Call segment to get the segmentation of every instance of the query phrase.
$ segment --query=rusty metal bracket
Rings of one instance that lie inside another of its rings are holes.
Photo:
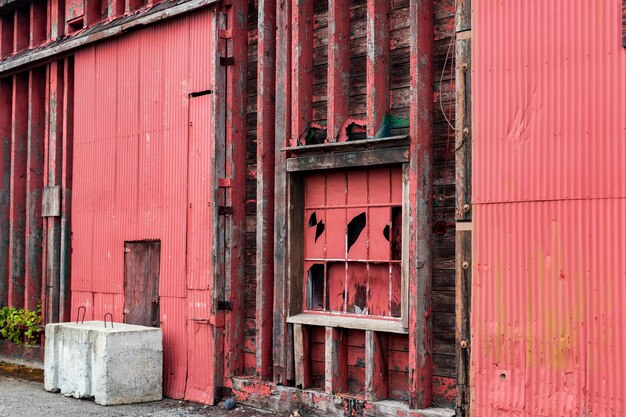
[[[230,66],[234,65],[235,62],[234,57],[230,56],[232,57],[220,57],[220,65],[223,66]]]
[[[77,317],[76,324],[79,324],[79,320],[81,324],[84,323],[85,315],[87,310],[85,306],[79,306],[77,310]],[[83,311],[82,320],[80,320],[80,314],[81,310]]]
[[[232,302],[230,301],[218,301],[217,305],[217,309],[220,310],[228,311],[232,311]]]
[[[111,313],[106,313],[104,316],[104,324],[105,330],[107,327],[107,317],[111,318],[110,319],[111,328],[113,329],[113,317]]]

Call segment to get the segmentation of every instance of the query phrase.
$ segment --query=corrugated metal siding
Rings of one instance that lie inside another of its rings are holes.
[[[626,313],[622,303],[626,296],[626,184],[623,173],[626,160],[626,50],[620,47],[621,8],[618,1],[564,1],[490,2],[479,0],[473,1],[473,122],[474,266],[472,302],[472,354],[473,416],[626,416],[624,357]]]
[[[211,10],[204,10],[187,17],[154,26],[79,51],[75,58],[75,127],[72,238],[72,309],[87,306],[87,318],[102,319],[109,311],[118,322],[123,320],[124,298],[124,241],[161,240],[161,269],[160,274],[161,320],[164,333],[164,390],[169,397],[199,399],[193,389],[202,386],[212,396],[210,372],[206,369],[212,362],[199,354],[189,354],[188,313],[193,310],[194,299],[187,299],[188,287],[205,289],[205,307],[210,308],[209,286],[212,281],[211,236],[212,177],[211,162],[213,131],[210,108],[212,95],[200,97],[190,106],[189,93],[210,89],[212,43],[215,17]],[[187,386],[188,366],[206,371],[198,376]]]
[[[626,162],[626,51],[620,44],[621,6],[617,0],[502,1],[475,0],[473,4],[474,13],[472,58],[473,68],[474,159],[485,174],[474,176],[473,197],[475,203],[561,199],[626,197],[626,182],[618,173],[623,173]]]

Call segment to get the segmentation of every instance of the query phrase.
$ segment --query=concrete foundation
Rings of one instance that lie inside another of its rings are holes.
[[[91,321],[78,324],[70,323],[48,324],[46,328],[46,337],[44,367],[45,389],[49,391],[60,391],[62,395],[78,398],[95,398],[95,402],[102,405],[112,405],[156,401],[162,399],[162,329],[118,323],[109,324],[107,329],[102,321]]]

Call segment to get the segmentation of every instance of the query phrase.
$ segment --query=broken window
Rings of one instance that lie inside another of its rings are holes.
[[[305,310],[361,316],[388,317],[400,317],[401,313],[403,204],[402,191],[402,167],[365,169],[306,175],[305,180],[304,229],[305,281],[304,290]]]

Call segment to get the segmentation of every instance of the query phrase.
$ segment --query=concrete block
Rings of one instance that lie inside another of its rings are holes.
[[[46,390],[77,398],[94,398],[97,403],[103,405],[127,404],[160,400],[162,396],[162,329],[118,323],[109,324],[107,329],[102,321],[91,321],[78,324],[74,323],[47,324],[46,329],[46,337],[44,367],[44,386]]]

